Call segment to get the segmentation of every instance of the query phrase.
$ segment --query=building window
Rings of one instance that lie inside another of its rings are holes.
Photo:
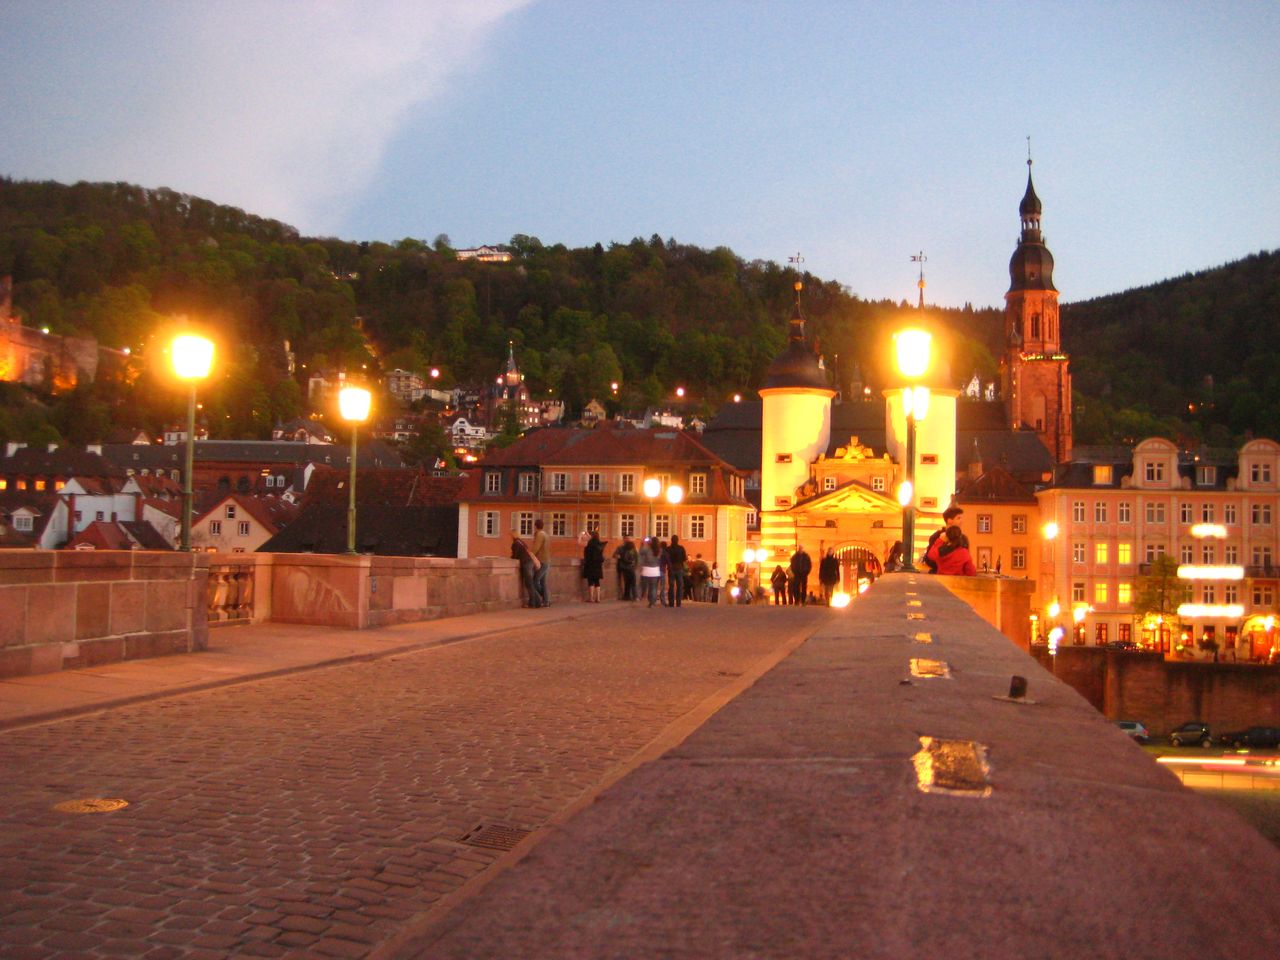
[[[1147,563],[1153,563],[1157,558],[1165,553],[1164,546],[1160,544],[1149,543],[1145,545],[1144,560]]]
[[[977,518],[977,532],[982,533],[990,533],[992,529],[992,515],[988,514],[979,514]]]
[[[37,491],[42,491],[46,489],[46,481],[42,479],[37,479],[34,483],[34,489]]]
[[[1117,512],[1117,521],[1122,524],[1128,524],[1132,522],[1131,502],[1126,501],[1118,503]]]
[[[1224,584],[1223,589],[1223,602],[1229,604],[1235,604],[1239,602],[1239,589],[1237,584]]]
[[[837,488],[837,477],[829,475],[823,478],[823,491],[831,491]]]
[[[1095,626],[1095,642],[1099,645],[1103,645],[1107,643],[1108,639],[1108,624],[1104,623],[1097,623]]]
[[[1132,637],[1132,625],[1127,623],[1123,623],[1118,625],[1118,639],[1125,642],[1131,641]]]
[[[590,472],[585,474],[584,480],[585,484],[584,488],[586,492],[593,493],[601,492],[603,488],[602,481],[602,475],[597,472]]]
[[[1072,558],[1073,562],[1083,564],[1086,559],[1085,543],[1080,542],[1072,543]]]
[[[1132,564],[1132,544],[1123,542],[1117,544],[1117,563],[1123,565]]]
[[[621,514],[619,520],[619,525],[620,535],[624,537],[634,537],[636,534],[636,526],[637,518],[635,514]]]
[[[554,537],[565,537],[569,535],[568,522],[567,514],[562,512],[553,512],[550,516],[550,535]]]
[[[480,537],[497,537],[499,534],[499,514],[495,511],[480,511],[477,516],[478,521],[477,530]]]
[[[1258,608],[1271,609],[1273,604],[1273,588],[1269,586],[1254,585],[1253,590],[1253,607]]]
[[[1235,525],[1238,521],[1237,508],[1234,503],[1225,503],[1223,511],[1223,523],[1229,525]]]
[[[1239,564],[1239,549],[1238,545],[1232,544],[1224,545],[1224,563],[1234,565]]]
[[[1144,477],[1147,482],[1162,483],[1165,479],[1165,463],[1156,461],[1146,461],[1144,471]]]
[[[240,521],[238,524],[238,528],[237,532],[239,536],[248,536],[250,532],[250,521]]]
[[[501,491],[501,474],[495,471],[487,471],[484,476],[485,482],[485,494],[499,494]]]
[[[885,477],[880,476],[874,476],[871,485],[873,491],[881,492],[885,491],[886,487]]]
[[[654,516],[654,536],[660,539],[665,539],[669,538],[671,530],[671,516],[668,514],[658,514]]]
[[[1271,504],[1251,504],[1251,520],[1253,525],[1259,525],[1266,526],[1271,524]]]
[[[1151,524],[1164,524],[1166,521],[1166,514],[1165,503],[1161,502],[1149,502],[1145,504],[1145,515],[1146,523]]]
[[[82,511],[78,509],[74,511],[74,519],[78,522],[82,520]]]
[[[619,492],[625,494],[633,494],[635,491],[635,475],[631,473],[623,473],[619,475]]]
[[[1126,582],[1122,582],[1117,585],[1117,603],[1122,606],[1126,606],[1132,603],[1131,583]]]
[[[585,529],[588,534],[595,532],[599,532],[602,530],[601,521],[601,514],[592,512],[585,514]]]
[[[220,536],[222,531],[222,521],[214,520],[209,522],[209,534],[212,536]]]
[[[1201,522],[1210,523],[1214,522],[1214,513],[1215,515],[1214,505],[1210,503],[1202,504],[1201,511]]]
[[[1108,515],[1107,503],[1104,501],[1097,501],[1095,504],[1095,523],[1106,523]]]
[[[1013,534],[1025,534],[1027,531],[1027,515],[1023,514],[1014,514],[1012,517],[1012,525],[1011,529]]]
[[[1201,551],[1201,562],[1204,564],[1211,564],[1215,563],[1215,547],[1211,544],[1203,544]]]
[[[746,526],[749,528],[756,528],[758,525],[758,518],[757,511],[753,509],[747,510],[746,519]]]
[[[100,510],[95,512],[95,519],[100,522],[105,520],[105,512]]]
[[[992,561],[992,551],[990,547],[979,547],[977,551],[977,558],[976,565],[979,570],[985,571],[990,570]]]
[[[1085,510],[1085,501],[1074,501],[1072,505],[1072,521],[1078,523],[1084,523],[1086,515]]]
[[[563,472],[554,472],[549,475],[550,492],[559,493],[567,492],[568,488],[568,475]]]
[[[533,535],[534,529],[534,516],[532,512],[522,512],[517,515],[517,532],[520,537],[529,537]]]
[[[1111,465],[1093,465],[1093,485],[1110,485],[1112,482],[1112,469]]]
[[[706,495],[707,489],[707,475],[704,473],[690,473],[690,495],[702,496]]]
[[[31,532],[33,529],[33,517],[26,515],[13,516],[13,525],[15,530],[25,532]]]
[[[777,454],[774,461],[778,464],[788,464],[792,462],[792,455],[788,453],[781,454]]]
[[[1180,546],[1180,563],[1185,564],[1189,564],[1194,562],[1194,549],[1192,545],[1188,544],[1184,544]]]
[[[1026,569],[1026,547],[1013,547],[1011,550],[1011,568],[1014,570],[1022,570]]]
[[[1108,603],[1108,584],[1104,582],[1095,583],[1095,603],[1104,604]]]
[[[1074,582],[1072,585],[1072,602],[1085,602],[1085,584],[1082,582]]]
[[[225,509],[225,517],[228,519],[234,519],[236,516],[236,506],[233,504],[228,504]]]
[[[532,473],[521,473],[519,476],[519,492],[522,494],[532,494],[536,493],[537,487],[537,475]]]
[[[689,535],[691,540],[706,540],[706,515],[699,515],[690,516],[690,531]]]
[[[1189,502],[1181,502],[1179,505],[1179,522],[1183,524],[1191,524],[1193,521],[1193,505]]]
[[[1216,482],[1216,466],[1201,465],[1197,467],[1197,484],[1203,486],[1213,486]]]
[[[1095,544],[1095,564],[1107,564],[1109,561],[1109,544],[1105,542],[1099,542]]]
[[[1214,584],[1204,584],[1202,588],[1202,602],[1208,604],[1216,603],[1216,592]]]
[[[1262,567],[1270,567],[1272,563],[1272,552],[1270,546],[1255,546],[1252,550],[1252,565]]]
[[[1251,483],[1262,484],[1267,484],[1271,483],[1272,473],[1270,464],[1263,462],[1255,462],[1250,465],[1250,477]]]

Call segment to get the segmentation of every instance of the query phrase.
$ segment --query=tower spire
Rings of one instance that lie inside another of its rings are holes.
[[[919,274],[918,285],[919,291],[918,308],[923,310],[924,306],[924,292],[926,284],[923,272],[923,264],[928,260],[922,250],[917,255],[911,255],[911,261],[919,264]]]
[[[789,327],[789,342],[804,345],[806,341],[804,323],[804,319],[801,308],[801,293],[803,289],[803,283],[797,280],[794,284],[795,300]]]

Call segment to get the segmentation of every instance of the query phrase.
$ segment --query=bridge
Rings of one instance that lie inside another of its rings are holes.
[[[11,679],[0,684],[0,763],[8,774],[0,826],[0,957],[90,956],[609,957],[1274,957],[1280,940],[1280,852],[1226,808],[1187,789],[936,578],[895,573],[842,610],[689,604],[679,610],[559,602],[549,610],[496,609],[472,615],[364,629],[269,623],[212,630],[206,651]]]

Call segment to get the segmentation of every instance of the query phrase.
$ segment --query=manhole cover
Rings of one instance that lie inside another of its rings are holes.
[[[912,676],[920,678],[950,678],[949,666],[944,661],[918,658],[911,658],[910,663],[910,671]]]
[[[921,748],[912,758],[917,775],[919,788],[923,791],[974,797],[988,797],[992,791],[987,777],[986,747],[973,741],[951,740],[920,736]]]
[[[85,814],[92,813],[103,813],[115,811],[128,806],[128,801],[121,799],[91,798],[65,801],[55,805],[53,809],[60,812]]]
[[[480,824],[459,839],[461,843],[484,848],[504,851],[513,849],[518,843],[530,834],[530,830],[503,824]]]

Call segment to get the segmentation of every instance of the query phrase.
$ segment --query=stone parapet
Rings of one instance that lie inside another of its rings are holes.
[[[0,553],[0,677],[22,676],[170,653],[200,650],[207,646],[204,591],[209,559],[203,554],[131,551],[16,551]]]
[[[1002,633],[1021,649],[1029,652],[1031,643],[1030,616],[1034,585],[1028,580],[985,575],[971,576],[936,576],[930,577],[972,607],[976,613]]]

